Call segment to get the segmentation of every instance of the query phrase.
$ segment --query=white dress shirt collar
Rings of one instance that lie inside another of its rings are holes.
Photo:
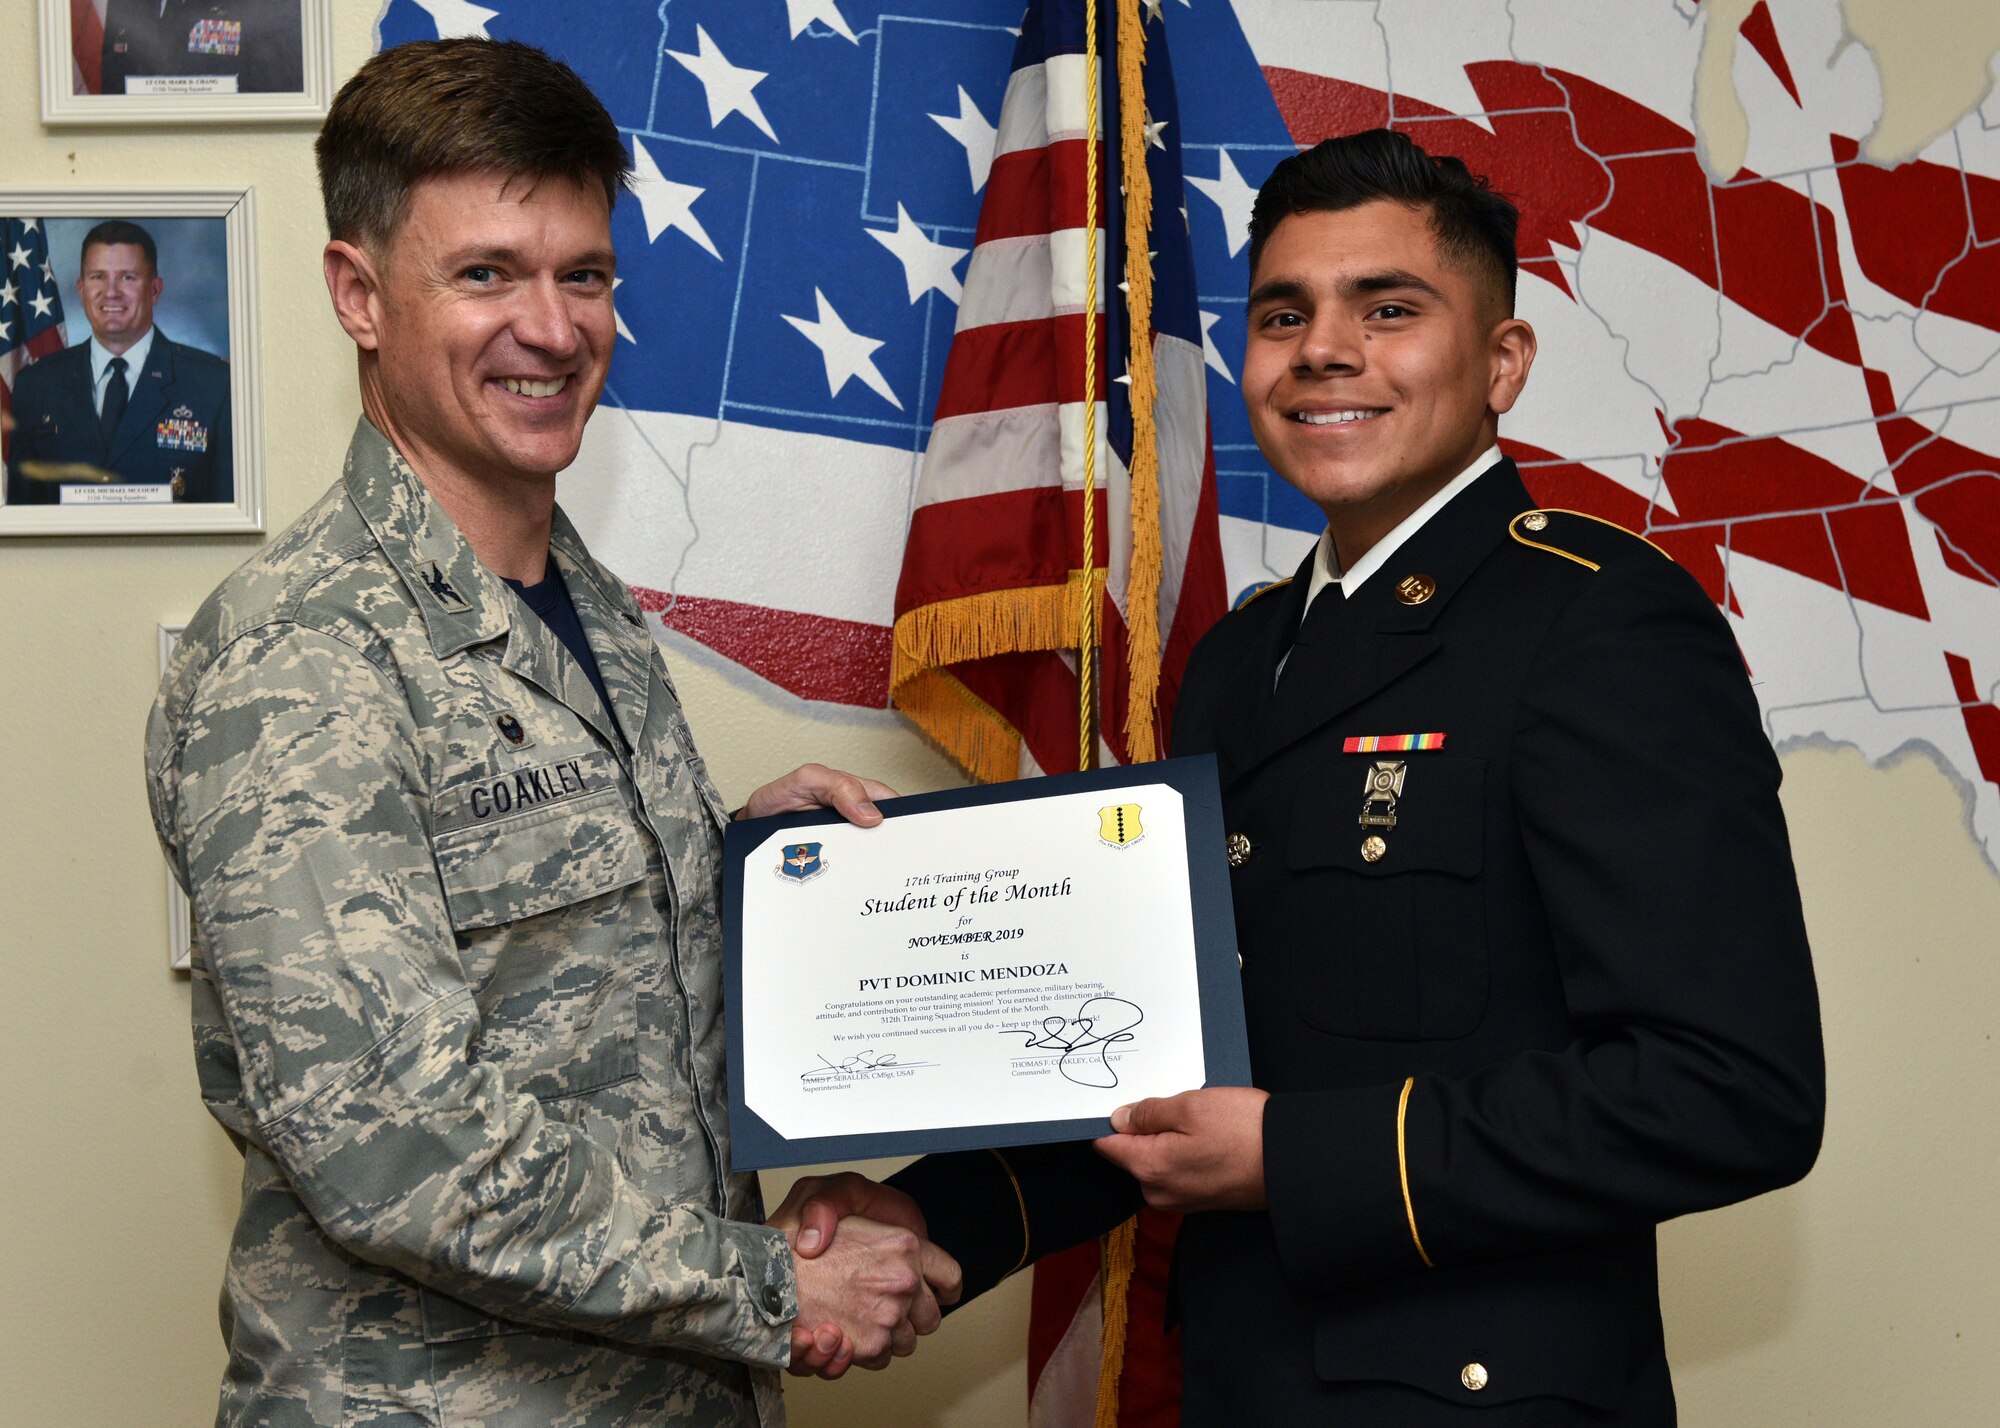
[[[1330,528],[1322,533],[1310,576],[1305,607],[1308,611],[1321,591],[1338,579],[1345,597],[1351,600],[1363,584],[1434,515],[1500,460],[1502,453],[1496,444],[1486,449],[1460,474],[1434,494],[1366,552],[1350,570],[1340,571]]]
[[[153,344],[156,328],[150,325],[145,333],[122,354],[114,354],[104,348],[93,334],[89,344],[93,381],[93,404],[101,414],[104,389],[111,360],[115,356],[123,356],[126,361],[126,376],[129,393],[136,390],[139,378]]]

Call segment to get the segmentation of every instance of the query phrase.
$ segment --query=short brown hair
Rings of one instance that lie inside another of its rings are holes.
[[[151,275],[158,276],[158,260],[155,240],[146,229],[128,220],[112,219],[98,223],[87,232],[80,246],[79,253],[80,262],[87,266],[89,250],[95,246],[129,245],[140,247]]]
[[[610,207],[631,171],[621,135],[603,104],[569,67],[538,49],[522,43],[469,37],[403,44],[376,54],[340,89],[316,143],[317,166],[330,236],[376,246],[391,239],[406,215],[412,188],[425,177],[486,171],[536,180],[555,177],[601,184]]]
[[[1284,217],[1323,211],[1340,212],[1374,201],[1391,201],[1426,211],[1441,256],[1461,262],[1488,277],[1507,314],[1513,313],[1516,294],[1518,209],[1483,177],[1474,176],[1459,157],[1430,154],[1403,133],[1378,128],[1326,140],[1277,164],[1258,192],[1249,225],[1250,269],[1253,275],[1265,243]]]

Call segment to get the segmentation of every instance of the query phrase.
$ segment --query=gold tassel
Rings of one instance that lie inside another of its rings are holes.
[[[1150,176],[1146,163],[1148,113],[1143,88],[1145,33],[1139,0],[1118,0],[1118,75],[1121,115],[1121,150],[1125,195],[1126,278],[1130,338],[1129,369],[1133,430],[1131,475],[1131,564],[1127,590],[1128,662],[1127,751],[1130,762],[1146,762],[1158,756],[1155,710],[1162,663],[1159,600],[1162,565],[1158,447],[1155,414],[1157,379],[1151,335],[1153,277],[1149,247],[1152,207]]]
[[[1103,1300],[1102,1353],[1095,1412],[1095,1428],[1119,1428],[1119,1392],[1126,1347],[1129,1318],[1129,1290],[1136,1263],[1136,1219],[1127,1220],[1103,1238],[1100,1276]]]
[[[1130,398],[1133,418],[1133,447],[1131,463],[1131,560],[1126,603],[1129,685],[1126,715],[1128,757],[1135,764],[1158,757],[1155,711],[1161,664],[1158,594],[1162,573],[1159,476],[1155,406],[1157,382],[1151,337],[1152,273],[1149,243],[1153,194],[1146,162],[1146,111],[1143,83],[1145,36],[1140,0],[1117,0],[1121,159],[1125,196],[1126,289],[1128,308]],[[1095,1414],[1095,1428],[1120,1428],[1120,1386],[1128,1341],[1130,1289],[1136,1262],[1136,1220],[1128,1220],[1102,1239],[1102,1348]]]

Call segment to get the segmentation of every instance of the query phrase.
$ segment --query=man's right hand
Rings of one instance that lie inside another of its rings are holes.
[[[796,1257],[799,1326],[837,1326],[853,1349],[853,1362],[870,1369],[884,1368],[892,1357],[913,1353],[917,1334],[936,1327],[936,1309],[933,1301],[927,1326],[911,1323],[912,1305],[925,1285],[922,1275],[922,1242],[911,1230],[851,1215],[840,1222],[838,1233],[814,1258]]]

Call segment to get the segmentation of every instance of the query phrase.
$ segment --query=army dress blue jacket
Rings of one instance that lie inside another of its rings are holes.
[[[1669,1428],[1676,1418],[1658,1297],[1655,1225],[1772,1189],[1803,1176],[1819,1149],[1825,1090],[1816,990],[1778,788],[1780,774],[1731,630],[1692,577],[1647,541],[1581,514],[1536,509],[1511,461],[1500,461],[1441,508],[1334,615],[1329,632],[1297,645],[1312,554],[1295,579],[1222,618],[1193,652],[1176,709],[1172,752],[1218,758],[1253,1083],[1268,1092],[1262,1123],[1266,1210],[1188,1215],[1179,1234],[1169,1298],[1182,1323],[1185,1428],[1334,1423],[1342,1428]],[[929,1157],[898,1175],[965,1272],[968,1297],[1023,1262],[1106,1230],[1140,1203],[1136,1185],[1082,1144]]]

